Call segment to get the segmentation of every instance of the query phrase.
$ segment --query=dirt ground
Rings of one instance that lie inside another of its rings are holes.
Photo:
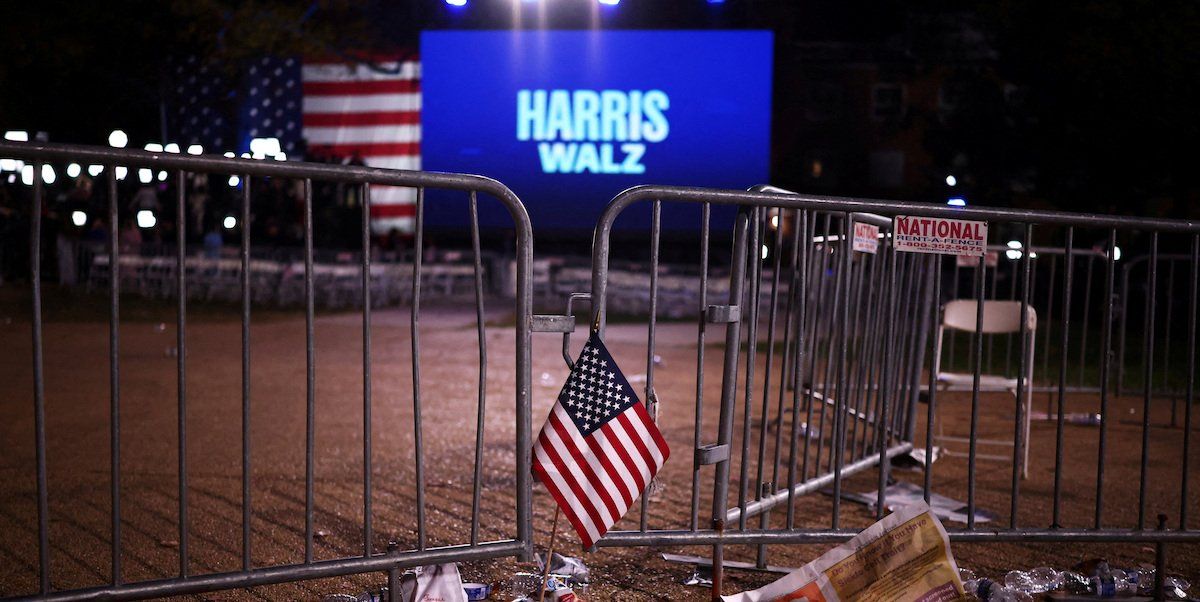
[[[108,323],[50,307],[45,316],[46,421],[52,584],[61,589],[101,585],[109,580],[110,496]],[[174,313],[165,307],[132,315],[121,326],[121,497],[123,578],[126,582],[175,576],[179,572],[177,401]],[[235,311],[196,310],[188,322],[186,396],[190,574],[239,570],[241,561],[241,394],[240,327]],[[304,561],[305,453],[305,327],[301,314],[261,313],[252,324],[252,560],[256,567]],[[478,343],[471,306],[427,302],[420,324],[426,511],[430,546],[466,542],[470,521]],[[329,559],[362,554],[363,423],[361,314],[321,314],[315,323],[316,371],[315,557]],[[0,310],[0,595],[34,594],[37,584],[37,534],[30,325],[25,308],[8,295]],[[406,550],[416,544],[410,313],[404,310],[375,311],[372,325],[374,550],[381,552],[394,539]],[[660,423],[673,452],[660,478],[667,488],[649,503],[650,528],[686,528],[691,498],[696,352],[695,324],[669,323],[658,326],[655,386],[661,400]],[[493,300],[487,317],[488,373],[481,539],[514,536],[514,336],[509,305]],[[595,599],[708,599],[709,590],[680,585],[692,567],[663,561],[660,552],[708,555],[709,548],[609,548],[583,555],[593,581],[588,596]],[[1099,556],[1121,566],[1154,562],[1154,549],[1148,545],[955,544],[953,551],[960,564],[989,576],[1045,564],[1063,568]],[[1112,399],[1104,499],[1104,525],[1130,527],[1137,522],[1141,440],[1141,399]],[[1149,524],[1160,511],[1179,525],[1183,429],[1166,427],[1171,404],[1163,399],[1152,412],[1146,517]],[[1062,506],[1064,527],[1090,527],[1095,507],[1098,427],[1067,426]],[[1034,528],[1050,526],[1056,431],[1051,423],[1033,423],[1030,477],[1021,483],[1019,526]],[[354,593],[383,584],[384,575],[373,574],[207,594],[203,599],[314,599],[333,592]],[[533,427],[538,430],[567,374],[557,335],[534,334]],[[1009,524],[1011,462],[979,462],[978,507],[997,513],[1001,525]],[[646,326],[611,325],[606,340],[627,376],[646,374]],[[1014,412],[1011,397],[984,394],[981,406],[981,436],[1011,439]],[[707,442],[715,438],[722,346],[710,344],[706,349],[704,422]],[[949,456],[934,464],[934,491],[966,500],[967,460]],[[966,434],[970,395],[939,395],[939,411],[947,433]],[[832,497],[814,493],[797,500],[797,525],[828,528]],[[517,564],[509,559],[461,565],[464,579],[505,583]],[[1168,549],[1171,571],[1200,582],[1200,548],[1175,544]],[[772,565],[799,566],[831,546],[773,546],[769,551]],[[540,548],[549,538],[553,504],[541,486],[534,486],[535,536]],[[756,587],[776,578],[770,574],[730,570],[725,593]],[[841,505],[842,527],[862,527],[873,521],[868,508],[847,502]],[[711,467],[701,474],[701,524],[705,524],[712,484]],[[846,491],[875,490],[875,471],[846,480]],[[1096,411],[1095,396],[1077,395],[1068,399],[1068,411]],[[579,555],[579,539],[562,527],[560,550]],[[731,546],[727,558],[753,561],[754,548]],[[926,405],[918,405],[918,440],[923,446]],[[923,473],[897,471],[896,479],[921,484]],[[618,528],[637,528],[637,506]],[[1194,493],[1187,502],[1193,517],[1200,509]],[[512,599],[503,585],[491,599]],[[771,524],[782,524],[783,512],[775,512]]]

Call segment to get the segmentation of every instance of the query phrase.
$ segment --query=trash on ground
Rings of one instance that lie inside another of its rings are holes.
[[[492,593],[492,587],[490,584],[482,583],[464,583],[463,587],[467,600],[474,601],[484,600]]]
[[[935,445],[932,449],[931,458],[927,463],[926,452],[926,448],[914,448],[908,453],[895,456],[891,459],[891,463],[894,468],[905,470],[922,471],[930,464],[937,461],[941,453],[941,448]]]
[[[885,502],[889,511],[895,511],[905,506],[916,504],[925,504],[923,487],[908,482],[898,482],[885,488]],[[964,524],[968,522],[968,509],[966,503],[931,492],[929,506],[938,518]],[[864,504],[871,508],[875,507],[879,493],[875,490],[867,493],[842,493],[843,499]],[[974,514],[976,523],[983,523],[995,520],[999,517],[993,512],[976,508]]]
[[[865,529],[849,541],[832,549],[813,561],[771,584],[752,591],[721,598],[727,602],[750,602],[803,599],[828,601],[876,599],[949,600],[962,597],[965,591],[951,553],[947,533],[930,508],[922,502],[905,506]]]
[[[451,563],[418,567],[411,572],[406,572],[401,579],[400,596],[393,602],[467,602],[468,598],[456,563]]]
[[[590,582],[590,575],[589,570],[581,558],[565,556],[554,552],[551,559],[550,571],[551,575],[563,577],[569,585],[582,585]],[[535,554],[535,562],[540,573],[545,571],[545,565],[541,554]]]
[[[694,570],[690,576],[683,579],[681,583],[686,586],[695,586],[712,588],[712,571],[711,567],[701,566],[696,566]]]
[[[1150,600],[1155,588],[1155,570],[1151,568],[1112,569],[1103,559],[1095,559],[1078,564],[1071,570],[1060,571],[1051,567],[1038,567],[1028,570],[1013,570],[1004,575],[1003,581],[977,577],[970,569],[959,569],[965,591],[977,599],[987,602],[1003,602],[1030,601],[1043,594],[1049,600],[1084,601],[1102,598],[1119,598],[1132,602]],[[1168,575],[1164,580],[1164,597],[1169,600],[1188,600],[1190,583],[1178,577]]]

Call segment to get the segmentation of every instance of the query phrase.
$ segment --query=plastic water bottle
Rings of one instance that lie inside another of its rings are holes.
[[[1118,569],[1091,578],[1092,594],[1102,598],[1127,597],[1135,595],[1139,589],[1137,583],[1131,582],[1124,571]]]
[[[985,602],[1032,602],[1033,598],[1027,593],[1009,588],[985,578],[978,580],[973,594],[979,599]]]
[[[1036,594],[1043,593],[1057,589],[1062,582],[1061,573],[1049,567],[1037,567],[1027,572],[1015,570],[1007,573],[1004,580],[1006,588],[1030,594]]]

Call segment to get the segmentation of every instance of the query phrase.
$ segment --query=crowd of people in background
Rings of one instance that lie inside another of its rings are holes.
[[[172,254],[181,225],[189,253],[201,252],[217,257],[227,245],[240,245],[243,228],[242,213],[243,182],[226,175],[188,174],[183,183],[183,203],[180,215],[178,180],[173,173],[161,180],[156,172],[147,184],[134,168],[117,184],[117,238],[122,253],[144,253],[170,247]],[[69,285],[77,283],[80,248],[107,249],[110,233],[109,174],[107,170],[93,178],[86,173],[45,184],[41,212],[41,253],[43,277]],[[249,231],[253,247],[285,250],[303,246],[303,181],[278,178],[255,178],[251,184],[251,216]],[[0,282],[18,282],[29,280],[31,210],[33,206],[34,188],[15,177],[0,179]],[[362,203],[356,186],[324,182],[313,182],[313,244],[320,249],[358,250],[361,246]],[[408,238],[396,231],[375,240],[375,244],[384,251],[401,251]],[[148,212],[154,219],[138,219],[139,212]],[[347,162],[329,158],[325,162]]]

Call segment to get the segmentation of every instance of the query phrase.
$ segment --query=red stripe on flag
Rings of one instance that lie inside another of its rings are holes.
[[[585,477],[593,486],[609,511],[609,514],[618,521],[622,514],[613,501],[607,488],[603,485],[602,481],[592,468],[567,431],[568,428],[574,428],[573,424],[568,427],[562,424],[556,412],[552,412],[547,423],[553,427],[578,466],[585,472]]]
[[[370,207],[370,216],[377,217],[383,218],[388,217],[410,217],[415,216],[416,210],[415,203],[391,204],[377,204],[373,203]]]
[[[579,505],[586,511],[598,533],[602,534],[607,530],[599,514],[573,474],[559,455],[556,448],[539,437],[540,446],[558,470],[561,477],[570,489]]]
[[[612,419],[604,424],[601,428],[617,453],[621,458],[622,462],[637,484],[639,493],[644,490],[647,484],[643,478],[641,472],[636,463],[629,455],[623,443],[617,435],[612,426]]]
[[[633,406],[647,431],[653,439],[663,458],[664,465],[669,456],[669,448],[659,430],[655,425],[643,403],[635,403]]]
[[[420,111],[383,111],[359,113],[304,113],[303,118],[303,127],[338,127],[380,125],[420,125]]]
[[[382,80],[355,80],[322,82],[310,81],[303,82],[303,92],[305,96],[352,96],[374,94],[401,93],[412,93],[419,92],[419,81],[415,79],[386,79]]]
[[[641,456],[649,472],[648,477],[652,478],[657,469],[657,464],[646,446],[645,442],[628,417],[628,411],[620,413],[616,418],[622,425],[631,440]]]
[[[420,146],[418,142],[400,143],[358,143],[323,145],[311,145],[310,149],[323,151],[338,156],[349,156],[356,153],[364,157],[376,156],[419,155],[420,151]]]
[[[627,508],[633,504],[637,492],[629,491],[624,479],[612,463],[603,447],[594,436],[586,436],[584,439],[594,454],[599,460],[613,482],[617,487]]]
[[[543,484],[559,506],[582,540],[584,549],[591,547],[593,543],[586,527],[577,515],[571,509],[571,505],[564,495],[558,488],[535,453],[533,459],[532,472]]]

